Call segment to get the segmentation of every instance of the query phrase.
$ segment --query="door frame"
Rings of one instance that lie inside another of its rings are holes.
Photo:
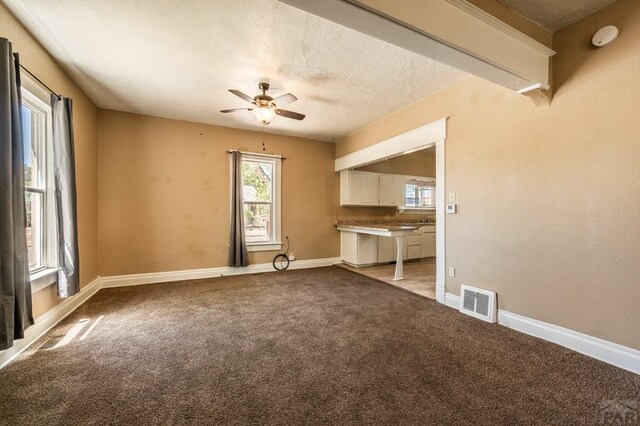
[[[447,117],[441,119],[374,144],[362,149],[335,159],[335,172],[357,168],[362,166],[435,146],[436,156],[436,300],[440,303],[445,304],[446,268],[446,248],[445,183],[445,151]]]

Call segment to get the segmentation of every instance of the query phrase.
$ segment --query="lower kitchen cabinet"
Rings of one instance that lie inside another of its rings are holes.
[[[368,266],[376,264],[390,263],[396,261],[397,251],[396,238],[372,235],[353,232],[341,231],[341,257],[343,261],[353,266]],[[404,238],[403,252],[403,260],[416,260],[421,258],[432,257],[436,257],[436,239],[435,226],[424,226],[414,235],[409,235]]]
[[[431,232],[424,232],[422,235],[422,258],[431,257],[436,257],[436,236],[435,229]]]
[[[407,258],[411,260],[418,259],[422,258],[422,245],[420,244],[421,245],[416,245],[408,246],[407,249]]]
[[[353,266],[361,266],[372,265],[378,263],[378,236],[358,233],[341,231],[341,257],[343,261]]]

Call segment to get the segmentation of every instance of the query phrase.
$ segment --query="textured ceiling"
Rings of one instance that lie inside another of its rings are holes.
[[[614,2],[616,0],[498,0],[498,2],[535,23],[551,31],[556,31],[569,25]]]
[[[70,73],[98,107],[254,130],[261,128],[251,113],[221,114],[220,109],[244,107],[248,104],[226,91],[232,87],[253,96],[258,93],[258,81],[270,81],[272,97],[289,91],[300,99],[285,108],[306,114],[307,118],[301,122],[278,117],[267,127],[267,131],[324,140],[335,140],[407,105],[443,89],[467,76],[462,72],[273,0],[190,0],[186,1],[152,0],[2,0],[7,6]]]

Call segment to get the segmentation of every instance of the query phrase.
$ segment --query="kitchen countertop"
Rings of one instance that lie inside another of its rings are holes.
[[[389,237],[402,237],[418,233],[420,228],[424,226],[434,226],[431,224],[413,223],[409,224],[378,224],[372,223],[370,224],[336,224],[337,230],[339,231],[382,236]]]
[[[426,224],[366,224],[337,224],[336,226],[339,228],[356,230],[361,229],[376,230],[393,232],[391,231],[400,231],[417,230]]]
[[[419,226],[417,227],[426,226],[435,226],[436,224],[433,218],[426,222],[422,222],[418,220],[412,220],[393,218],[395,219],[387,218],[368,218],[364,219],[358,218],[360,219],[339,219],[335,220],[335,225],[338,226],[348,225],[359,226],[371,226],[375,227],[384,226]]]

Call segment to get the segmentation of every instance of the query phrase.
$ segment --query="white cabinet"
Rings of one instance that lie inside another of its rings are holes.
[[[414,259],[420,259],[422,256],[422,246],[421,244],[419,245],[414,245],[408,246],[408,251],[407,258],[411,260]]]
[[[398,207],[402,209],[406,202],[406,186],[408,182],[422,182],[429,184],[436,181],[432,178],[391,174],[382,174],[352,170],[341,171],[340,178],[341,182],[340,191],[340,206],[371,206]]]
[[[406,237],[407,251],[407,259],[411,260],[416,259],[420,259],[422,256],[422,240],[421,229],[417,235],[411,235]]]
[[[396,237],[391,237],[379,236],[347,231],[340,231],[341,245],[341,259],[346,263],[357,267],[388,263],[397,261],[397,248]],[[404,236],[404,243],[402,248],[403,260],[416,260],[421,258],[432,257],[436,257],[436,237],[435,226],[427,226],[421,227],[415,234]]]
[[[387,174],[381,174],[379,177],[379,204],[382,206],[400,206],[405,204],[405,190],[406,176]]]
[[[344,262],[354,266],[363,266],[376,264],[378,261],[378,236],[352,232],[341,231],[341,257]]]
[[[379,197],[380,187],[378,174],[365,172],[353,171],[342,171],[340,176],[341,180],[341,196],[340,205],[367,206],[375,206],[379,205]]]
[[[423,229],[422,240],[422,257],[436,257],[436,237],[435,226],[427,226],[422,228]]]
[[[407,245],[410,246],[421,246],[421,235],[419,234],[415,234],[417,235],[411,235],[406,237]]]

